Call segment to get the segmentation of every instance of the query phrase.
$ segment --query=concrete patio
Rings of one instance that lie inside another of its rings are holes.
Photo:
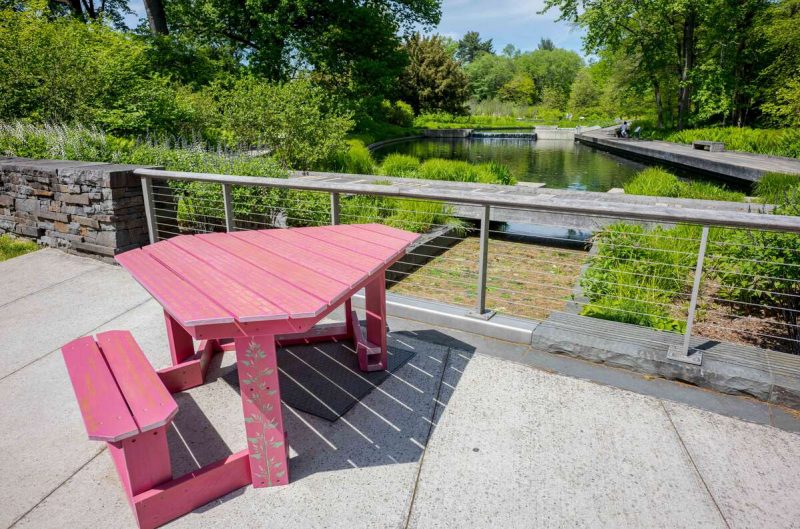
[[[267,489],[244,488],[171,523],[168,527],[435,528],[493,527],[682,528],[800,528],[800,417],[783,408],[552,355],[527,347],[399,319],[390,319],[390,344],[415,350],[416,356],[335,423],[284,408],[291,454],[291,485]],[[0,263],[0,416],[0,527],[136,527],[104,443],[88,441],[59,348],[74,337],[111,329],[130,329],[155,367],[167,366],[169,357],[161,307],[119,267],[47,249]],[[174,464],[181,474],[246,447],[239,396],[227,376],[234,368],[231,355],[219,356],[206,385],[176,396],[180,409],[169,436]]]

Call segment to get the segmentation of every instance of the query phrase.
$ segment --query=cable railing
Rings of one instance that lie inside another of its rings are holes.
[[[469,316],[489,320],[498,314],[549,322],[557,315],[580,316],[652,328],[646,340],[667,347],[671,359],[700,365],[703,353],[691,347],[692,339],[699,337],[800,354],[800,217],[711,207],[707,209],[663,199],[656,204],[595,198],[591,200],[564,193],[521,193],[513,186],[479,186],[377,177],[315,173],[312,177],[279,179],[136,169],[142,180],[151,243],[180,234],[376,222],[420,233],[422,238],[387,272],[387,289],[396,294],[461,306]],[[601,332],[589,325],[583,332]]]

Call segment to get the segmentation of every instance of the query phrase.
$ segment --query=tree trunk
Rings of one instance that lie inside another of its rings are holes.
[[[168,35],[167,21],[163,1],[161,0],[144,0],[144,4],[146,9],[149,24],[151,31],[154,35]]]
[[[653,79],[652,81],[655,98],[657,113],[657,128],[661,129],[665,128],[664,127],[663,104],[661,95],[660,86],[657,80]]]
[[[695,15],[694,11],[690,10],[686,17],[683,24],[682,55],[682,64],[680,81],[679,104],[678,129],[682,129],[686,123],[690,111],[691,101],[691,87],[690,78],[694,65],[694,45]]]

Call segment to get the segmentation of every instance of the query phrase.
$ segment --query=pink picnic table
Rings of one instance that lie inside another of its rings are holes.
[[[235,349],[248,448],[213,465],[214,481],[221,495],[250,481],[256,488],[289,483],[288,455],[281,404],[275,343],[279,345],[353,339],[360,369],[367,371],[387,369],[387,352],[385,298],[385,272],[419,235],[377,224],[366,224],[201,234],[179,236],[118,255],[115,259],[163,306],[173,366],[157,372],[169,391],[177,392],[202,384],[212,354]],[[365,288],[366,337],[351,309],[351,296]],[[345,305],[346,323],[336,325],[314,326],[341,304]],[[193,339],[201,341],[195,350]]]

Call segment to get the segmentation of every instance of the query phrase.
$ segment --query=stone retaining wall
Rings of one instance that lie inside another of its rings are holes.
[[[112,256],[123,251],[149,243],[140,179],[131,172],[138,166],[68,161],[36,160],[16,158],[0,158],[0,234],[9,233],[30,238],[43,245],[104,256]]]

